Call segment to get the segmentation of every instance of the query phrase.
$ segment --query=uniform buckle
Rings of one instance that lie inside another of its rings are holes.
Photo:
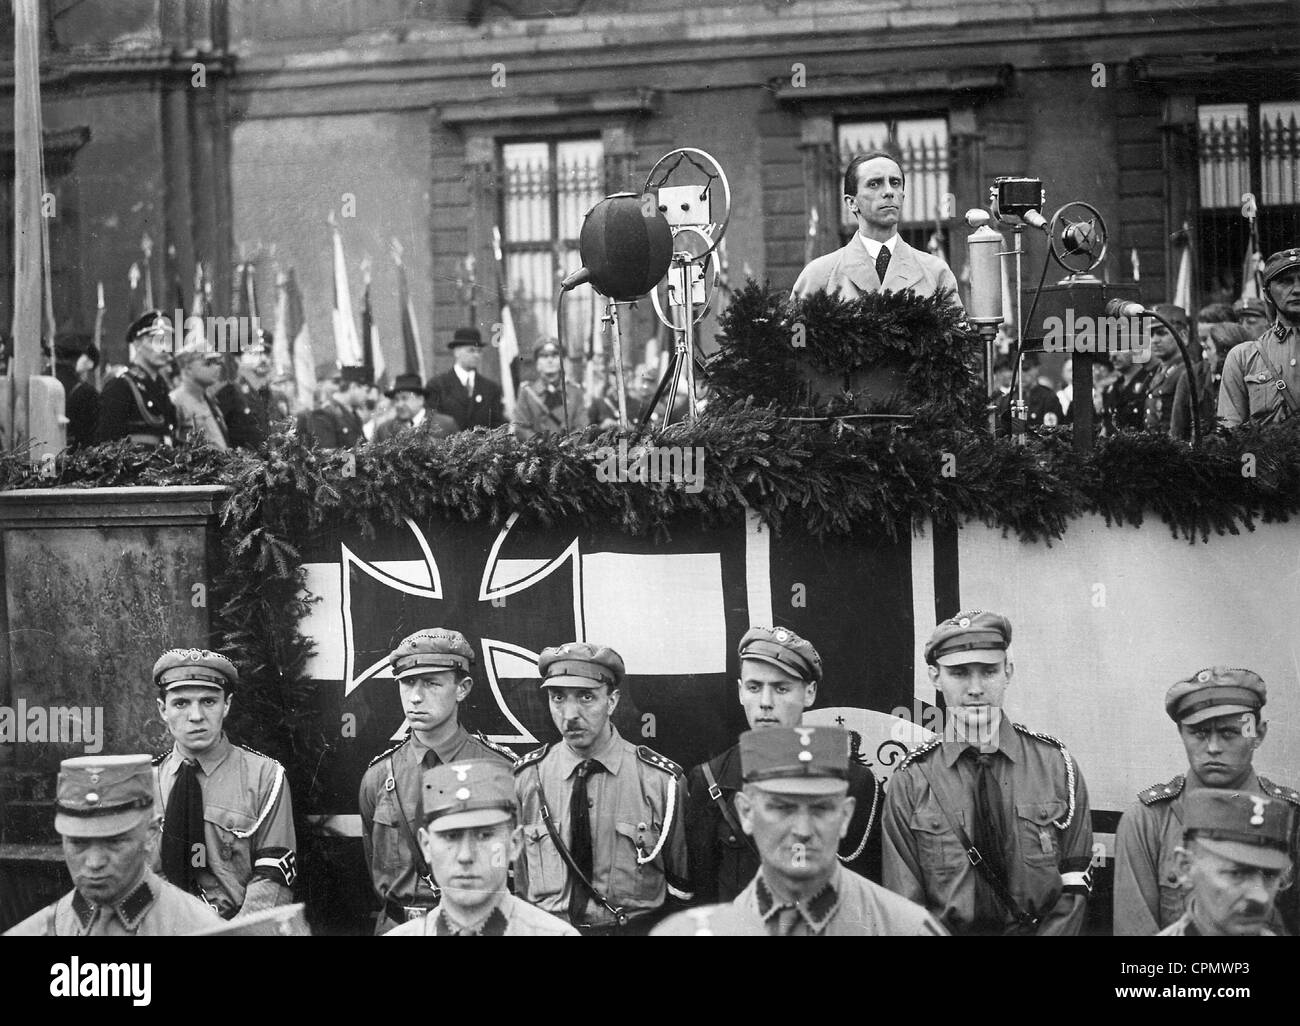
[[[708,792],[710,799],[716,802],[720,800],[722,796],[722,790],[716,783],[709,786]]]
[[[972,846],[966,850],[967,859],[973,867],[981,864],[984,860],[977,848]]]

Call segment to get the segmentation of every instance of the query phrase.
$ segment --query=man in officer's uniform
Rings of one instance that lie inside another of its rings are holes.
[[[384,933],[397,925],[421,916],[438,903],[438,892],[416,834],[420,824],[420,805],[424,770],[447,763],[477,760],[495,761],[509,768],[516,760],[515,753],[477,733],[470,734],[459,722],[460,703],[467,698],[474,684],[470,671],[476,654],[462,633],[444,628],[431,628],[409,635],[390,653],[389,662],[409,728],[406,737],[373,759],[362,778],[359,794],[365,856],[374,888],[383,905],[375,933]]]
[[[1177,853],[1177,869],[1190,891],[1186,913],[1158,933],[1163,936],[1275,936],[1268,924],[1279,890],[1290,880],[1293,869],[1290,849],[1295,813],[1288,803],[1275,799],[1223,790],[1201,790],[1188,795],[1184,804],[1184,835]]]
[[[976,935],[1054,935],[1079,933],[1091,887],[1092,830],[1086,786],[1074,760],[1060,740],[1008,721],[1001,707],[1014,670],[1009,651],[1012,629],[1006,617],[988,612],[964,612],[937,625],[923,651],[931,680],[944,696],[946,712],[944,733],[917,748],[902,761],[888,784],[883,821],[885,886],[927,907],[952,933]],[[980,858],[966,855],[974,847]]]
[[[257,339],[240,353],[237,367],[238,379],[221,386],[214,397],[227,426],[230,446],[252,450],[258,448],[266,439],[271,431],[274,398],[270,385],[272,371],[271,356],[272,339],[269,332],[259,328]]]
[[[82,756],[62,761],[58,777],[54,827],[62,835],[64,855],[75,890],[10,929],[5,936],[171,936],[192,933],[222,922],[207,905],[155,875],[149,865],[159,838],[154,778],[148,755]]]
[[[576,929],[507,892],[508,869],[520,853],[514,785],[510,769],[499,760],[449,762],[424,772],[422,812],[424,824],[419,831],[419,843],[442,893],[438,907],[393,929],[385,936],[577,936]]]
[[[171,386],[164,373],[170,361],[174,338],[172,322],[159,310],[149,310],[127,329],[126,340],[132,348],[132,364],[125,373],[107,382],[100,397],[98,425],[95,442],[107,442],[129,437],[132,441],[153,446],[170,445],[174,440],[177,424],[177,416],[169,395]]]
[[[1252,762],[1269,729],[1261,714],[1267,695],[1264,681],[1251,670],[1211,667],[1174,684],[1166,694],[1165,709],[1176,724],[1188,757],[1188,771],[1138,793],[1138,801],[1122,817],[1117,830],[1114,888],[1114,934],[1143,937],[1171,925],[1185,911],[1186,893],[1180,882],[1177,852],[1186,824],[1185,804],[1189,795],[1206,789],[1251,793],[1300,807],[1300,794],[1256,774]],[[1284,909],[1289,919],[1295,913],[1293,895]]]
[[[609,720],[618,703],[625,670],[620,655],[606,646],[577,642],[544,649],[538,663],[552,718],[563,739],[529,753],[514,767],[516,787],[524,833],[523,854],[516,864],[517,894],[586,933],[642,933],[666,910],[665,902],[690,900],[683,814],[687,794],[681,768],[649,748],[625,741]]]
[[[1274,253],[1266,263],[1263,274],[1266,300],[1275,313],[1274,323],[1255,340],[1241,343],[1229,351],[1224,363],[1218,403],[1218,416],[1221,423],[1230,428],[1249,422],[1264,424],[1276,423],[1300,415],[1300,247]]]
[[[1107,435],[1113,435],[1122,430],[1138,431],[1144,427],[1147,390],[1150,380],[1156,369],[1156,364],[1151,362],[1139,363],[1134,360],[1134,353],[1127,351],[1121,351],[1111,354],[1113,365],[1118,374],[1102,391],[1103,423]]]
[[[759,855],[752,839],[741,829],[734,803],[743,786],[739,746],[733,746],[719,756],[692,769],[687,778],[686,836],[695,897],[702,902],[732,901],[754,877],[759,865]],[[812,706],[823,677],[822,662],[814,646],[787,628],[753,627],[741,638],[738,651],[740,660],[739,697],[751,730],[800,726],[804,710]],[[851,822],[838,850],[840,862],[858,874],[880,881],[880,832],[876,828],[883,794],[871,770],[856,758],[850,758],[847,795],[855,801]]]
[[[367,400],[371,384],[370,378],[363,367],[347,366],[340,370],[340,385],[321,406],[311,411],[308,423],[310,437],[314,444],[322,448],[336,448],[355,449],[365,440],[362,420],[357,411]]]
[[[1186,370],[1182,354],[1174,335],[1159,321],[1153,321],[1150,329],[1152,353],[1157,363],[1148,381],[1144,420],[1144,428],[1170,434],[1178,382]],[[1186,344],[1189,324],[1186,310],[1171,304],[1158,304],[1154,310],[1171,324]]]
[[[762,866],[733,902],[696,909],[673,916],[654,931],[657,936],[694,935],[850,936],[946,935],[945,931],[923,907],[841,867],[837,851],[854,811],[854,799],[849,794],[850,732],[834,727],[775,726],[742,734],[738,746],[745,788],[735,797],[742,828],[758,848]]]
[[[165,818],[157,867],[170,882],[206,900],[225,920],[291,903],[296,871],[296,840],[289,786],[283,766],[277,761],[231,741],[223,729],[238,682],[238,670],[227,657],[202,649],[173,649],[160,656],[153,669],[160,715],[175,740],[172,749],[154,760]]]

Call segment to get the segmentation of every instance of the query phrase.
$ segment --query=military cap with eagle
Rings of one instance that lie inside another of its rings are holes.
[[[800,726],[791,728],[779,727],[748,731],[740,735],[739,747],[744,783],[778,793],[818,795],[844,793],[848,787],[850,733],[839,727]]]
[[[514,779],[510,766],[495,760],[445,762],[423,773],[422,807],[423,817],[429,831],[442,832],[494,825],[507,821],[516,815],[516,803]]]
[[[1236,793],[1223,789],[1203,789],[1182,795],[1183,834],[1210,852],[1239,863],[1268,869],[1285,870],[1291,865],[1289,845],[1293,812],[1288,802],[1255,794]]]
[[[61,835],[75,837],[112,837],[126,832],[155,816],[155,789],[151,757],[147,755],[113,755],[107,756],[83,756],[61,761],[57,784],[55,828]]]
[[[152,674],[155,685],[164,693],[179,686],[197,686],[218,687],[228,693],[233,691],[239,682],[238,670],[232,661],[223,655],[204,649],[185,649],[177,648],[166,651],[156,662]]]

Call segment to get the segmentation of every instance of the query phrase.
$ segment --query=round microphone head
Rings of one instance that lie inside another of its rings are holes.
[[[631,301],[647,295],[666,274],[672,259],[673,237],[668,223],[655,202],[644,202],[642,196],[634,193],[620,193],[605,198],[592,207],[584,219],[580,235],[580,253],[583,265],[590,271],[590,283],[597,292],[617,302]]]
[[[965,220],[969,227],[974,228],[979,228],[989,224],[992,220],[992,216],[990,212],[979,208],[974,208],[967,211],[965,215]]]

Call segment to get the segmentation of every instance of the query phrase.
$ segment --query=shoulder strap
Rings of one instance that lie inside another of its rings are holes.
[[[1299,400],[1295,400],[1286,384],[1281,372],[1267,357],[1261,344],[1263,337],[1254,342],[1255,351],[1260,360],[1276,381],[1276,388],[1281,399],[1281,404],[1285,409],[1288,416],[1293,416],[1300,412],[1296,405]]]
[[[700,766],[707,785],[709,798],[714,802],[727,825],[737,837],[743,838],[750,851],[757,857],[758,852],[752,838],[744,832],[736,818],[730,805],[717,782],[710,763],[707,761]]]
[[[951,813],[923,763],[917,763],[918,770],[925,779],[940,808],[963,848],[970,863],[989,885],[995,896],[1020,926],[1036,929],[1042,917],[1025,912],[1016,903],[1005,882],[984,859],[961,825]]]
[[[1075,812],[1076,779],[1074,763],[1064,743],[1052,735],[1031,730],[1022,724],[1012,723],[1013,728],[1022,734],[1045,742],[1059,749],[1063,757],[1066,775],[1067,797],[1067,814],[1064,821],[1053,821],[1053,825],[1062,830],[1067,829],[1073,819]]]
[[[875,775],[871,774],[873,788],[872,805],[860,842],[854,851],[849,856],[837,855],[842,864],[848,865],[861,856],[866,846],[872,830],[878,807],[878,803],[881,792],[881,785]]]
[[[592,883],[576,864],[569,850],[564,844],[554,823],[550,808],[546,800],[539,769],[534,762],[539,806],[539,811],[551,839],[571,875],[574,886],[582,885],[590,895],[612,915],[620,926],[625,926],[630,919],[621,907],[616,908],[601,894],[597,890]]]
[[[149,412],[145,400],[137,382],[131,373],[127,372],[121,376],[126,382],[130,390],[138,411],[145,424],[152,428],[163,428],[166,422],[164,415]]]
[[[431,889],[436,899],[440,899],[440,890],[433,879],[430,868],[425,860],[406,812],[402,805],[398,788],[397,789],[392,754],[387,757],[388,778],[385,783],[385,788],[391,790],[394,801],[397,806],[403,835],[414,856],[417,873]]]

